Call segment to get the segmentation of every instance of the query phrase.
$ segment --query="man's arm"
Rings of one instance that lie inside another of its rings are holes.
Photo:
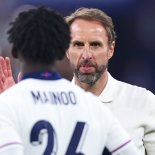
[[[106,146],[109,151],[112,155],[142,155],[141,153],[136,147],[132,140],[128,134],[114,115],[113,116],[111,112],[112,118],[112,124],[111,124],[107,139]]]
[[[24,155],[24,150],[23,141],[19,132],[19,128],[16,126],[18,126],[16,121],[17,119],[17,115],[13,115],[18,113],[10,107],[11,104],[5,101],[7,95],[4,97],[3,98],[4,93],[0,95],[0,155]],[[10,99],[10,103],[11,101],[13,99]]]
[[[146,112],[145,128],[143,141],[144,143],[145,148],[147,155],[155,155],[155,96],[152,92],[148,91],[147,92],[146,96],[147,96],[146,100],[146,104],[145,108]]]
[[[117,151],[119,152],[113,153],[111,154],[114,155],[142,155],[137,149],[133,142],[131,142],[126,146],[128,147],[123,150],[120,151],[122,152]]]
[[[0,149],[0,154],[3,155],[24,155],[24,149],[19,147],[11,147],[13,148],[5,149],[1,152],[1,151]]]
[[[3,58],[1,55],[0,58],[0,93],[1,93],[7,89],[15,84],[15,81],[12,75],[12,71],[11,66],[10,59],[9,57]]]

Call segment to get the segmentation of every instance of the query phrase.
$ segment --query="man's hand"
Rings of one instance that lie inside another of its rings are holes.
[[[12,71],[11,66],[10,59],[9,57],[3,58],[1,55],[0,58],[0,93],[1,93],[7,89],[15,84],[15,81],[12,75]]]

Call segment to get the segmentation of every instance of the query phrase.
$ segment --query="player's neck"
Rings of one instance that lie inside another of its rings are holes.
[[[101,94],[105,87],[107,83],[108,79],[108,73],[106,70],[105,72],[94,85],[90,85],[85,83],[80,82],[75,76],[75,84],[79,86],[85,90],[86,91],[88,91],[92,93],[97,96],[99,96]]]
[[[28,65],[24,63],[21,65],[21,70],[23,74],[32,73],[32,72],[45,71],[56,71],[55,67],[52,65],[48,65],[38,64],[40,63],[33,65],[35,64],[30,64]]]

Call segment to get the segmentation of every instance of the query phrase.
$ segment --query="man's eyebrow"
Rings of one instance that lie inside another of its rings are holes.
[[[100,45],[104,44],[100,41],[96,40],[97,41],[90,41],[90,44],[95,44]]]
[[[84,44],[84,42],[82,41],[75,40],[70,42],[73,44]]]
[[[84,41],[74,40],[71,42],[80,42],[80,43]]]

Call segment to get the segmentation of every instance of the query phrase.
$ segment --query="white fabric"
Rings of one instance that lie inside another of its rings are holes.
[[[90,93],[84,94],[83,90],[64,79],[52,81],[46,80],[28,79],[20,82],[0,95],[0,155],[8,155],[9,153],[12,155],[42,155],[43,153],[47,155],[53,154],[61,155],[65,155],[67,148],[71,148],[73,151],[80,152],[86,155],[101,155],[102,152],[105,145],[112,151],[121,155],[125,150],[129,152],[133,150],[133,155],[139,155],[135,150],[134,146],[130,146],[130,139],[129,137],[109,110]],[[71,150],[67,155],[75,154]],[[71,144],[72,140],[74,141],[73,145]],[[46,149],[47,153],[44,153]]]
[[[143,154],[144,155],[145,154],[145,150],[146,148],[147,155],[155,155],[155,95],[149,91],[143,88],[132,85],[119,81],[115,79],[109,74],[108,75],[108,81],[106,86],[102,93],[100,94],[99,99],[108,106],[117,117],[128,132],[129,134],[132,138],[136,145]]]
[[[121,151],[122,152],[118,151],[112,154],[115,155],[134,155],[136,151],[136,154],[142,155],[141,154],[140,152],[137,152],[137,148],[133,146],[135,146],[135,144],[131,143],[128,145],[128,149],[121,150]],[[125,148],[125,147],[124,146],[124,148]],[[134,149],[133,150],[133,148],[134,148]]]

